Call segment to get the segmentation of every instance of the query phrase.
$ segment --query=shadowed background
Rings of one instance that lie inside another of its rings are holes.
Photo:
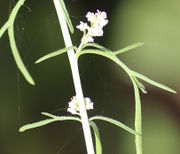
[[[40,113],[45,111],[57,115],[69,115],[66,111],[67,107],[67,103],[74,94],[74,90],[70,68],[67,55],[65,54],[35,65],[34,62],[40,57],[50,52],[64,47],[61,32],[52,0],[44,1],[27,0],[17,16],[15,27],[15,32],[17,44],[22,58],[26,66],[35,80],[36,86],[30,86],[24,79],[20,72],[18,71],[11,53],[7,32],[0,40],[0,149],[0,153],[5,154],[85,154],[86,151],[81,128],[81,125],[75,122],[56,122],[43,127],[27,131],[19,134],[18,129],[23,125],[45,119]],[[107,12],[109,23],[104,29],[104,37],[95,39],[96,42],[113,50],[119,49],[137,42],[146,42],[143,46],[123,54],[118,57],[131,68],[161,83],[163,83],[173,88],[177,91],[176,95],[164,91],[145,84],[149,93],[145,95],[141,94],[142,102],[143,130],[143,144],[144,154],[179,154],[180,150],[180,97],[179,93],[180,89],[180,73],[179,69],[180,65],[179,57],[180,23],[180,2],[176,0],[150,0],[133,0],[96,1],[90,0],[65,0],[73,25],[79,24],[79,21],[86,21],[85,15],[89,11],[94,11],[97,9]],[[134,129],[134,99],[133,88],[128,77],[122,69],[112,62],[102,57],[93,55],[85,55],[79,59],[79,66],[84,93],[84,95],[90,97],[94,103],[95,109],[89,112],[90,116],[95,114],[108,116],[117,119]],[[103,154],[135,154],[134,136],[125,131],[107,123],[101,122],[97,122],[102,140]],[[8,18],[9,11],[17,1],[0,0],[0,28]],[[74,45],[78,45],[82,35],[75,27],[75,32],[72,36]]]

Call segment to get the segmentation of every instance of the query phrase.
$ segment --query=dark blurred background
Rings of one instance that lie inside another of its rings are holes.
[[[58,115],[69,115],[66,111],[67,107],[67,103],[74,94],[74,90],[70,68],[67,55],[65,54],[41,63],[37,65],[34,64],[35,60],[48,53],[64,47],[61,32],[52,0],[47,1],[39,0],[26,0],[25,4],[21,9],[17,17],[15,25],[15,31],[16,39],[19,51],[26,66],[35,80],[36,86],[29,85],[18,70],[16,66],[11,52],[7,32],[0,40],[0,150],[0,154],[85,154],[86,151],[82,133],[81,125],[75,122],[61,122],[53,123],[43,127],[27,131],[19,134],[18,130],[22,125],[38,121],[46,118],[39,114],[43,111]],[[97,9],[107,12],[109,23],[104,29],[104,37],[96,39],[96,42],[114,50],[122,48],[129,45],[140,41],[145,43],[143,46],[123,54],[118,57],[133,69],[161,83],[168,85],[176,90],[177,94],[172,94],[145,84],[148,91],[147,95],[141,94],[142,104],[143,128],[143,144],[144,154],[180,154],[180,97],[179,93],[180,89],[180,54],[179,50],[180,30],[180,1],[176,0],[118,0],[110,1],[102,0],[98,1],[88,0],[66,0],[65,2],[74,26],[78,24],[80,20],[85,21],[85,16],[88,11],[94,11]],[[132,85],[128,77],[122,69],[112,62],[102,57],[93,55],[87,55],[80,58],[79,62],[79,66],[84,93],[84,95],[90,97],[94,103],[95,109],[89,112],[89,116],[96,115],[104,115],[117,119],[134,129],[134,97]],[[102,140],[103,154],[135,154],[134,136],[125,131],[107,123],[101,122],[97,122]],[[10,11],[17,1],[9,0],[0,0],[0,28],[5,23],[8,18]],[[75,32],[72,36],[73,44],[78,45],[82,35],[75,27]]]

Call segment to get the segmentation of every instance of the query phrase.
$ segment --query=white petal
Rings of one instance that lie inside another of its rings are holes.
[[[84,31],[90,27],[86,24],[88,23],[85,23],[81,21],[80,20],[80,24],[75,27],[81,30],[79,31]]]

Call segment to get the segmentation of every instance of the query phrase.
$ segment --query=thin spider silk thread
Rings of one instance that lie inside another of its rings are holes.
[[[80,133],[81,130],[82,132],[82,128],[80,128],[70,137],[68,137],[70,138],[66,140],[62,146],[58,149],[57,154],[61,154],[63,151],[68,145],[69,144],[70,144],[75,137]]]
[[[17,81],[16,79],[17,85],[17,110],[18,114],[17,112],[18,120],[18,130],[22,125],[21,118],[21,114],[23,106],[22,102],[21,91],[21,77],[20,73],[21,74],[16,64],[16,77]],[[24,19],[21,13],[19,14],[17,14],[17,15],[14,27],[15,31],[15,35],[17,46],[18,46],[22,45],[23,41],[22,35],[24,31],[24,25],[22,28],[22,24],[24,24]],[[15,4],[15,1],[14,0],[10,0],[9,5],[9,16],[10,14],[10,13]],[[26,52],[27,55],[28,53],[27,57],[30,57],[31,53],[30,55],[30,51],[29,48],[31,47],[25,48],[27,49],[25,50],[29,52]],[[31,12],[31,10],[27,5],[23,5],[23,9],[24,8],[30,12]]]
[[[16,82],[17,88],[17,101],[16,99],[17,103],[17,113],[18,125],[17,128],[18,126],[18,130],[21,125],[21,97],[20,82],[20,71],[19,73],[18,68],[16,65],[16,80],[17,84]],[[10,15],[11,12],[13,7],[14,7],[15,3],[14,0],[10,0],[9,3],[8,14]],[[17,32],[16,34],[17,36],[17,38],[19,38],[18,36],[19,30],[18,23],[17,25],[16,23],[15,28]],[[17,41],[18,43],[18,40]]]
[[[21,74],[17,66],[16,67],[16,79],[17,85],[16,83],[17,87],[17,109],[18,129],[22,126],[21,116],[21,112],[23,111],[22,97],[21,88],[21,77],[20,73]],[[19,13],[16,18],[15,27],[14,25],[15,30],[16,40],[17,45],[21,45],[20,44],[22,41],[22,35],[21,35],[23,31],[24,27],[22,30],[21,27],[21,23],[22,17]],[[75,137],[79,134],[80,130],[82,130],[80,127],[73,135],[66,140],[62,146],[58,149],[57,154],[61,154],[64,149],[69,145],[67,144],[70,144]],[[9,5],[9,16],[11,12],[11,11],[15,4],[15,2],[14,0],[10,0]],[[31,9],[27,6],[25,6],[26,9],[30,12],[31,12]],[[61,110],[67,110],[67,106]],[[27,151],[29,151],[28,149],[28,145],[26,144]],[[28,55],[31,53],[27,53]],[[60,110],[62,109],[57,109]]]

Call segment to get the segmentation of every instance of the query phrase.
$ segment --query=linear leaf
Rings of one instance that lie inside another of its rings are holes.
[[[14,34],[14,21],[17,14],[20,8],[24,3],[25,0],[19,0],[16,5],[13,9],[10,16],[8,21],[10,25],[9,24],[8,31],[8,32],[10,43],[11,48],[12,52],[13,55],[16,63],[19,69],[24,76],[25,78],[30,84],[35,85],[35,83],[33,79],[27,70],[19,54],[16,44]]]
[[[19,131],[22,132],[26,131],[27,130],[43,126],[56,121],[71,121],[69,120],[81,122],[81,120],[79,118],[70,116],[56,116],[56,117],[51,119],[47,119],[37,122],[30,124],[25,125],[20,128]],[[44,115],[48,115],[47,116],[51,114],[47,113],[44,113]]]
[[[95,136],[95,140],[96,154],[102,154],[102,147],[100,137],[98,128],[96,124],[94,124],[96,123],[92,121],[91,120],[90,125],[93,129],[94,134]]]
[[[145,76],[141,74],[134,71],[131,72],[135,75],[133,76],[135,76],[140,79],[146,81],[144,82],[148,82],[150,84],[162,89],[168,91],[172,93],[176,93],[176,91],[164,85],[152,80]]]
[[[135,81],[133,77],[130,77],[131,80],[133,84],[135,96],[135,129],[137,133],[142,134],[142,122],[141,107],[141,103],[139,91],[138,86],[136,80]],[[140,135],[135,135],[136,152],[138,154],[142,154],[142,136]]]
[[[176,93],[176,91],[164,85],[154,81],[148,78],[141,74],[134,71],[129,68],[119,59],[114,55],[110,54],[111,53],[104,52],[100,50],[92,49],[85,49],[80,52],[76,53],[76,57],[78,58],[80,56],[84,54],[95,54],[100,55],[112,60],[113,61],[123,68],[125,71],[129,76],[133,75],[138,78],[147,82],[155,86],[170,92],[175,93]],[[142,85],[141,86],[139,81],[139,83],[140,89],[143,90]]]
[[[5,31],[8,29],[9,25],[9,21],[7,21],[0,30],[0,38],[1,38]]]
[[[24,76],[25,78],[30,84],[35,85],[35,83],[33,79],[27,70],[19,54],[19,52],[17,48],[14,35],[14,31],[13,26],[11,26],[8,28],[8,32],[10,43],[11,48],[12,52],[13,55],[16,63],[19,69]]]
[[[119,59],[114,55],[113,55],[111,51],[111,53],[109,52],[104,52],[100,50],[94,49],[85,49],[81,51],[76,53],[76,57],[78,58],[82,55],[87,54],[93,54],[100,55],[107,58],[111,60],[117,64],[122,67],[129,76],[131,75],[131,70]]]
[[[51,114],[46,112],[41,112],[41,114],[51,118],[57,118],[57,116]]]
[[[124,48],[113,52],[115,56],[116,55],[117,55],[125,52],[133,49],[143,45],[145,43],[141,42],[137,42],[139,43],[136,43]]]
[[[13,9],[10,15],[9,20],[8,20],[10,25],[13,25],[17,14],[22,5],[24,4],[25,0],[19,0]]]
[[[69,17],[69,14],[66,8],[65,4],[63,0],[59,0],[63,10],[64,11],[65,19],[72,34],[73,32],[74,34],[74,29],[71,21]]]
[[[47,116],[51,118],[56,119],[59,121],[66,120],[73,120],[81,122],[81,119],[79,117],[71,116],[59,116],[53,115],[49,113],[45,112],[41,112],[41,114]]]
[[[102,116],[94,116],[90,118],[89,117],[89,121],[100,120],[108,122],[117,126],[124,129],[125,130],[135,135],[141,135],[134,130],[120,122],[111,118]]]
[[[8,21],[9,24],[8,28],[8,32],[10,43],[11,48],[13,56],[14,56],[15,61],[17,65],[17,66],[25,78],[30,84],[35,85],[35,83],[33,79],[27,70],[19,54],[19,52],[16,45],[14,34],[14,22],[17,14],[20,8],[24,3],[25,0],[19,0],[13,9],[11,13]]]
[[[57,56],[66,52],[74,48],[75,47],[70,47],[68,48],[60,49],[51,53],[48,54],[42,57],[35,62],[36,64],[48,59],[52,58],[53,57]]]
[[[87,47],[93,47],[101,50],[107,52],[111,52],[111,50],[107,48],[106,48],[103,46],[96,43],[87,43],[83,45],[81,49],[82,50],[86,48]]]
[[[144,85],[134,76],[133,77],[133,78],[140,90],[145,94],[147,93],[147,92]]]
[[[54,119],[47,119],[45,120],[44,120],[30,124],[25,125],[20,128],[19,131],[22,132],[26,131],[27,130],[35,128],[40,127],[53,122],[58,120]]]

